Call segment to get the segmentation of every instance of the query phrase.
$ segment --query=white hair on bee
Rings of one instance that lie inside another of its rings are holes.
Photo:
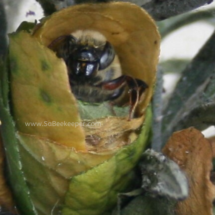
[[[78,30],[70,34],[76,38],[82,43],[91,45],[91,44],[95,46],[100,46],[105,45],[105,44],[107,40],[105,36],[99,32],[94,30]]]

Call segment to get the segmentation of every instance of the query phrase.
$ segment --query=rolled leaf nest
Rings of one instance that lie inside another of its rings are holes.
[[[151,115],[148,106],[152,96],[156,75],[156,67],[158,60],[160,37],[154,22],[144,10],[130,3],[105,3],[101,4],[86,4],[70,7],[56,13],[42,21],[34,30],[31,35],[24,31],[10,35],[9,59],[10,63],[10,82],[11,108],[16,130],[17,152],[20,156],[21,168],[28,186],[29,192],[23,194],[21,189],[17,195],[28,195],[32,203],[28,210],[34,215],[36,210],[39,215],[56,214],[59,209],[63,215],[76,214],[103,214],[113,207],[116,202],[117,193],[126,189],[133,177],[133,169],[146,145],[150,126]],[[111,114],[108,104],[104,103],[99,105],[87,104],[77,101],[71,90],[68,78],[67,68],[63,59],[58,58],[54,52],[46,47],[59,36],[68,35],[78,30],[89,30],[101,32],[112,45],[118,56],[124,74],[144,81],[149,86],[141,98],[136,109],[136,117],[129,121],[127,115],[128,107],[115,107],[116,115]],[[18,168],[12,162],[8,161],[10,168]]]

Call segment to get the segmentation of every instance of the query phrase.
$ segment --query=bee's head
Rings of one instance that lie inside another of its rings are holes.
[[[96,31],[88,30],[79,30],[69,35],[60,36],[49,45],[49,48],[56,52],[57,56],[64,59],[68,70],[69,80],[71,87],[72,91],[79,100],[94,102],[98,102],[103,101],[112,100],[118,97],[122,94],[122,88],[116,89],[118,85],[114,83],[111,89],[104,89],[104,83],[111,82],[122,75],[120,63],[117,54],[116,54],[112,45],[106,39],[102,34]]]
[[[68,66],[69,72],[73,80],[83,81],[91,78],[96,76],[99,70],[102,70],[108,67],[113,61],[115,57],[115,52],[111,44],[107,41],[103,35],[97,32],[93,31],[83,31],[79,30],[70,35],[66,36],[63,47],[65,53],[59,57],[63,57],[66,62],[67,66]]]

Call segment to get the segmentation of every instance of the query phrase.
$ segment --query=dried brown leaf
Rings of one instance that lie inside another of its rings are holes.
[[[207,139],[210,141],[210,142],[212,146],[213,156],[215,159],[215,136],[213,136]]]
[[[215,187],[210,180],[210,173],[212,169],[212,163],[213,153],[211,144],[202,134],[202,133],[194,128],[189,128],[184,130],[174,133],[170,138],[163,150],[164,154],[176,162],[185,173],[188,179],[189,185],[189,195],[187,199],[183,201],[178,203],[176,207],[176,215],[212,215],[213,204],[212,203],[215,196]]]

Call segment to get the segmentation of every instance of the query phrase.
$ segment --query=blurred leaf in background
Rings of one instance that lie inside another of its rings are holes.
[[[192,59],[188,59],[185,61],[181,71],[178,71],[178,63],[183,61],[179,58],[177,62],[168,63],[172,60],[165,61],[161,63],[162,68],[166,68],[165,63],[170,67],[171,72],[177,74],[180,79],[163,112],[164,119],[163,122],[163,129],[164,133],[163,137],[164,143],[173,131],[193,126],[201,130],[205,129],[209,126],[214,124],[214,117],[212,113],[214,98],[214,90],[213,86],[214,72],[215,65],[214,64],[215,57],[214,46],[214,40],[213,27],[209,25],[214,22],[214,8],[212,8],[207,11],[199,11],[185,15],[179,19],[177,17],[173,18],[173,24],[168,19],[169,25],[165,28],[170,30],[170,33],[174,29],[188,25],[187,29],[189,30],[190,25],[188,24],[195,22],[201,27],[204,21],[208,27],[208,31],[203,31],[203,37],[205,32],[205,39],[203,39],[204,46],[201,49],[197,43],[195,48],[196,56]],[[162,31],[165,37],[167,33],[164,27]],[[185,45],[183,50],[189,52],[189,51]],[[176,41],[182,45],[182,43],[176,40]],[[201,32],[201,28],[199,28],[199,32]],[[193,37],[195,41],[195,35]],[[207,117],[209,113],[210,117]]]
[[[6,54],[7,46],[7,39],[6,35],[7,29],[7,24],[5,11],[3,2],[0,2],[0,56],[4,55]]]
[[[161,21],[157,22],[160,31],[163,38],[161,46],[160,64],[160,68],[163,72],[164,83],[162,86],[163,93],[162,94],[162,113],[155,118],[160,119],[162,126],[162,135],[156,130],[157,142],[153,142],[153,147],[162,149],[162,146],[156,146],[162,143],[163,146],[173,131],[189,127],[190,126],[195,126],[199,129],[203,130],[209,126],[214,124],[213,115],[211,111],[213,107],[214,95],[213,83],[214,65],[215,56],[214,55],[214,45],[213,36],[215,16],[215,3],[211,3],[211,4],[188,13],[183,14]],[[207,108],[210,113],[210,123],[208,120],[208,115],[205,115]],[[154,107],[161,106],[161,102],[154,101],[155,103]],[[200,85],[204,83],[203,89],[199,89]],[[163,141],[158,141],[159,137]],[[174,85],[178,82],[177,86]]]

